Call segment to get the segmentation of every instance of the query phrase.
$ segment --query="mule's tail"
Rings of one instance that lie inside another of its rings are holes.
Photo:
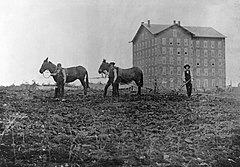
[[[85,75],[86,79],[86,88],[90,88],[89,85],[88,74],[87,70]]]
[[[141,74],[140,78],[141,76],[140,81],[140,86],[143,87],[143,72],[141,72]]]

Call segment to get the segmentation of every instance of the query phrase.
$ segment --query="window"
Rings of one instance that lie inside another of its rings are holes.
[[[174,64],[173,57],[170,57],[170,64],[173,65]]]
[[[188,57],[184,57],[184,64],[188,64]]]
[[[142,40],[144,40],[144,33],[142,33]]]
[[[133,47],[134,53],[136,50],[136,44],[134,44]]]
[[[200,70],[201,72],[200,68],[197,68],[196,73],[197,76],[200,76]]]
[[[200,88],[201,87],[200,80],[200,79],[195,80],[197,81],[197,88]]]
[[[178,79],[177,84],[179,86],[183,85],[182,84],[182,80]]]
[[[184,48],[184,54],[187,55],[188,55],[188,48]]]
[[[216,86],[215,79],[212,79],[212,87],[215,87]]]
[[[215,69],[213,67],[212,72],[212,76],[215,76]]]
[[[190,66],[194,65],[193,64],[193,58],[190,58],[189,61]]]
[[[193,49],[190,49],[190,56],[193,56]]]
[[[180,46],[181,44],[181,39],[178,38],[177,41],[177,45]]]
[[[173,45],[173,38],[170,38],[169,41],[169,45]]]
[[[166,45],[166,38],[162,38],[162,45]]]
[[[171,46],[169,49],[170,55],[173,55],[173,48]]]
[[[166,67],[162,67],[162,75],[166,75]]]
[[[218,41],[218,48],[222,48],[222,44],[221,41]]]
[[[222,76],[223,72],[222,73],[222,69],[219,69],[218,71],[218,75],[221,76]]]
[[[196,49],[196,56],[199,57],[200,55],[200,50],[198,49]]]
[[[204,57],[208,57],[208,50],[204,50]]]
[[[204,76],[208,76],[208,69],[206,67],[204,70]]]
[[[222,55],[222,50],[219,50],[218,53],[218,57],[221,57]]]
[[[155,45],[157,45],[157,41],[158,41],[156,37],[155,39]]]
[[[155,55],[157,55],[157,47],[155,47]]]
[[[196,66],[200,66],[200,59],[197,58],[196,61]]]
[[[177,65],[181,65],[181,57],[177,57]]]
[[[177,55],[181,55],[181,48],[177,48]]]
[[[173,75],[174,74],[173,67],[170,67],[170,75]]]
[[[212,59],[211,62],[211,66],[215,67],[215,59]]]
[[[211,56],[214,57],[215,57],[215,50],[211,50]]]
[[[204,88],[208,88],[208,80],[206,79],[204,79]]]
[[[204,41],[204,48],[207,48],[208,46],[208,41]]]
[[[162,47],[162,54],[166,54],[166,47]]]
[[[208,59],[204,59],[204,66],[207,67],[208,65]]]
[[[220,87],[224,84],[222,84],[222,79],[219,79],[218,82],[220,83],[218,83]]]
[[[181,75],[181,67],[177,67],[177,75]]]
[[[174,29],[173,32],[173,37],[177,37],[177,30]]]
[[[215,46],[215,41],[211,41],[211,48],[214,48]]]
[[[170,87],[173,88],[174,86],[174,79],[172,78],[170,78]]]
[[[193,41],[191,39],[189,42],[191,47],[193,47]]]
[[[166,64],[166,57],[162,57],[162,64]]]
[[[188,39],[184,39],[184,46],[188,46]]]
[[[219,59],[218,62],[218,66],[221,67],[223,63],[222,64],[222,59]]]
[[[164,78],[163,77],[162,82],[163,87],[165,87],[166,89],[167,85],[167,80],[168,79]]]
[[[197,40],[196,43],[196,47],[200,47],[200,41]]]

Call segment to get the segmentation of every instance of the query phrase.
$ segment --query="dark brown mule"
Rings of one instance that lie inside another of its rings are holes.
[[[117,78],[114,82],[114,78],[113,74],[114,74],[110,68],[110,63],[107,63],[105,59],[104,59],[101,64],[98,71],[100,74],[103,73],[109,75],[109,79],[105,87],[104,92],[104,97],[106,96],[108,87],[112,84],[113,88],[113,96],[115,95],[119,96],[119,85],[120,83],[127,84],[132,83],[130,82],[134,81],[138,87],[138,93],[140,96],[141,92],[141,88],[143,85],[143,73],[141,69],[137,67],[133,67],[128,69],[122,69],[118,67],[114,67],[117,71]]]
[[[66,72],[66,83],[69,83],[74,81],[78,79],[79,79],[84,89],[84,94],[87,95],[87,88],[89,88],[88,73],[86,69],[84,67],[80,66],[75,66],[77,67],[63,68]],[[43,65],[42,63],[40,70],[38,71],[42,74],[45,70],[49,70],[51,74],[52,73],[55,73],[57,69],[57,66],[48,60],[48,57],[45,61],[44,59]],[[57,82],[57,77],[55,76],[53,76],[54,81]],[[86,81],[83,80],[86,79]]]

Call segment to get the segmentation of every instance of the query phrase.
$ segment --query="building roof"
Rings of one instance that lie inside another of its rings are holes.
[[[180,26],[181,27],[188,31],[196,37],[205,37],[220,38],[224,38],[227,37],[217,31],[211,27],[202,27],[186,26]],[[154,24],[150,24],[150,28],[147,23],[144,23],[143,26],[149,30],[152,34],[156,34],[161,32],[174,25],[168,25]],[[175,25],[177,25],[179,26],[178,24]]]

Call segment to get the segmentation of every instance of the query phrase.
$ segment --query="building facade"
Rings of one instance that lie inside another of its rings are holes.
[[[186,64],[190,64],[194,80],[193,84],[194,88],[201,89],[211,89],[217,86],[222,87],[226,87],[226,76],[225,53],[225,36],[210,27],[193,27],[180,25],[180,21],[174,21],[172,25],[151,24],[149,19],[147,23],[142,22],[142,23],[132,41],[133,47],[133,66],[138,66],[143,70],[144,76],[144,85],[147,87],[153,87],[156,80],[159,87],[170,88],[171,89],[177,88],[183,83],[182,80],[183,66]]]

